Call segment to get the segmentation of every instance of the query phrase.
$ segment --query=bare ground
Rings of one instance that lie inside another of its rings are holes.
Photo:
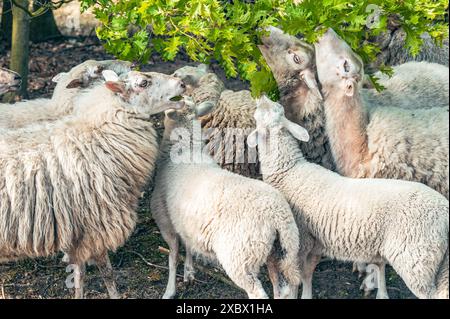
[[[167,256],[159,252],[158,246],[166,246],[149,212],[147,200],[149,191],[143,193],[143,199],[139,209],[139,221],[136,229],[127,244],[111,255],[119,290],[124,298],[159,298],[163,295],[168,274],[167,267]],[[108,59],[113,57],[107,54],[97,40],[92,38],[76,38],[72,39],[57,40],[39,44],[33,44],[31,49],[29,89],[30,98],[50,97],[54,86],[50,79],[58,73],[65,71],[87,59]],[[36,298],[72,298],[73,290],[66,288],[65,281],[68,274],[65,270],[66,265],[61,262],[62,254],[51,258],[44,258],[0,265],[0,298]],[[364,297],[359,289],[360,281],[357,275],[352,273],[352,264],[333,261],[324,261],[319,265],[314,278],[314,297],[324,299],[371,298],[375,296]],[[189,299],[196,298],[246,298],[245,294],[239,289],[205,273],[197,272],[197,282],[190,286],[184,286],[180,277],[177,297]],[[98,299],[108,297],[104,286],[98,272],[94,266],[88,266],[86,282],[86,298]],[[391,268],[387,268],[386,276],[389,295],[393,298],[415,298],[402,281]],[[173,62],[163,62],[157,58],[142,69],[169,73],[186,64],[193,64],[184,55]],[[226,82],[227,88],[236,90],[247,88],[246,84],[236,79],[226,80],[218,65],[213,65],[211,69],[221,75]],[[0,66],[8,67],[9,53],[0,42]],[[261,275],[267,291],[272,291],[264,268]],[[210,272],[222,274],[220,270],[209,265]],[[155,118],[158,129],[162,130],[160,118]],[[182,265],[180,265],[178,274],[182,275]]]

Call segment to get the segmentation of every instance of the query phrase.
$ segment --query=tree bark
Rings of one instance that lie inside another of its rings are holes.
[[[42,42],[51,39],[56,38],[61,36],[61,33],[59,31],[54,18],[53,11],[49,9],[45,13],[41,15],[31,19],[31,30],[36,30],[30,34],[30,40],[34,42]],[[34,1],[33,7],[33,11],[37,10],[41,7],[46,5],[50,0],[42,0],[40,1]]]
[[[11,52],[11,60],[10,69],[19,73],[22,77],[22,85],[18,95],[27,98],[28,60],[29,62],[29,41],[30,19],[29,15],[25,11],[14,5],[13,6],[12,12],[13,14],[12,33]],[[28,7],[30,1],[26,0],[15,0],[18,4],[24,7]]]
[[[10,46],[12,27],[12,18],[11,5],[11,1],[7,0],[3,0],[3,5],[1,21],[1,38],[8,43],[8,47]]]

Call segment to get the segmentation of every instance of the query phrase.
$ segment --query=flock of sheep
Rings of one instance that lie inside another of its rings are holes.
[[[194,280],[193,255],[218,262],[230,278],[252,298],[268,298],[259,278],[261,266],[266,265],[275,298],[296,298],[301,283],[303,298],[312,298],[312,279],[314,270],[323,256],[351,262],[363,273],[370,263],[376,266],[377,298],[388,298],[384,272],[386,264],[390,264],[418,298],[449,298],[449,202],[449,90],[449,66],[426,62],[409,62],[394,67],[395,73],[392,79],[379,75],[386,90],[377,93],[366,80],[362,61],[333,30],[329,30],[312,46],[271,26],[259,47],[277,81],[280,91],[279,104],[263,96],[255,100],[248,91],[234,92],[226,89],[221,80],[205,66],[183,67],[170,76],[161,73],[132,71],[130,63],[121,61],[87,61],[52,79],[57,83],[52,98],[19,102],[12,105],[0,104],[0,262],[48,256],[64,251],[64,260],[75,266],[75,298],[82,298],[86,262],[94,262],[99,269],[111,298],[119,298],[108,253],[123,245],[133,231],[137,219],[136,208],[141,190],[154,177],[154,188],[151,199],[151,213],[170,249],[168,284],[163,298],[173,298],[176,293],[176,273],[180,240],[185,246],[184,282]],[[17,74],[0,68],[0,94],[14,90],[21,83]],[[165,111],[164,134],[159,143],[150,115]],[[188,150],[188,160],[173,160],[180,150]],[[200,139],[195,139],[195,131],[200,128]]]

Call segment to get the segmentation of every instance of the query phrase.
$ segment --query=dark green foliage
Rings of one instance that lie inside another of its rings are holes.
[[[224,69],[227,75],[233,77],[239,76],[251,82],[252,92],[256,96],[264,92],[276,92],[276,86],[273,77],[257,47],[261,33],[261,29],[269,25],[281,26],[288,33],[302,36],[309,42],[314,42],[320,34],[330,27],[340,34],[366,62],[371,61],[378,52],[377,46],[367,40],[387,29],[387,20],[394,17],[407,33],[407,49],[416,54],[422,43],[420,36],[423,32],[428,32],[439,43],[448,33],[448,25],[444,19],[448,4],[447,0],[316,0],[291,1],[271,0],[239,1],[197,0],[120,0],[116,1],[100,0],[82,0],[83,9],[93,7],[96,16],[101,22],[101,26],[97,30],[98,37],[104,41],[106,49],[121,59],[145,63],[154,52],[161,54],[165,60],[173,60],[182,48],[192,60],[207,63],[212,59],[216,59]]]

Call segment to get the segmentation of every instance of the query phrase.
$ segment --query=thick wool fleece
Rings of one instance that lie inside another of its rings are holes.
[[[279,147],[271,148],[269,153],[260,145],[261,166],[264,181],[281,191],[287,199],[297,219],[300,229],[305,226],[311,235],[301,239],[305,248],[309,240],[313,254],[323,254],[339,260],[372,263],[388,262],[402,278],[414,294],[420,298],[431,298],[448,294],[448,275],[441,268],[448,268],[449,203],[443,196],[423,184],[398,180],[376,179],[352,179],[327,170],[320,166],[306,161],[301,154],[297,141],[284,129],[280,128],[274,144]],[[301,251],[300,256],[307,256],[311,251]]]
[[[168,234],[177,234],[185,244],[187,249],[206,258],[216,260],[221,264],[228,275],[236,284],[255,297],[255,290],[263,289],[257,277],[261,266],[265,264],[272,250],[277,233],[285,255],[281,262],[281,269],[290,284],[298,285],[300,279],[298,271],[298,230],[290,208],[283,196],[270,186],[260,181],[247,178],[222,169],[206,154],[201,163],[176,163],[171,160],[169,155],[175,143],[168,140],[171,128],[166,127],[165,136],[162,142],[162,156],[158,162],[155,188],[151,201],[151,211],[166,241]],[[177,144],[177,148],[181,146],[190,147],[190,140],[185,144]]]
[[[410,110],[393,107],[365,108],[358,95],[347,97],[337,93],[333,96],[330,90],[325,101],[326,125],[332,150],[338,170],[343,175],[360,178],[373,177],[399,179],[422,182],[449,198],[449,113],[445,108],[420,109]]]
[[[361,94],[364,104],[373,107],[383,106],[390,107],[399,107],[409,109],[424,109],[436,107],[442,107],[449,108],[449,68],[440,64],[425,62],[409,62],[393,67],[394,76],[390,77],[378,71],[375,75],[379,79],[379,83],[387,89],[381,91],[362,89]]]
[[[18,258],[47,256],[62,250],[69,254],[72,262],[84,262],[109,250],[114,251],[124,243],[134,228],[137,217],[135,211],[141,188],[152,173],[157,152],[156,133],[148,119],[133,111],[102,85],[79,96],[79,103],[85,107],[83,115],[72,117],[48,126],[48,131],[25,140],[18,133],[16,143],[4,148],[0,154],[0,260],[13,260]]]

